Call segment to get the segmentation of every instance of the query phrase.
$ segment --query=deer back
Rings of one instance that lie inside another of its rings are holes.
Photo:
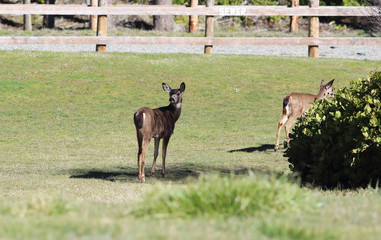
[[[284,97],[283,104],[283,114],[287,115],[288,116],[296,116],[296,117],[300,116],[314,103],[315,99],[324,99],[335,96],[334,95],[332,85],[334,81],[334,79],[329,82],[330,83],[325,84],[324,80],[321,81],[321,84],[320,89],[317,95],[305,93],[292,93]]]
[[[292,93],[284,97],[283,106],[285,110],[286,112],[287,110],[287,116],[293,115],[295,116],[299,116],[303,114],[310,106],[314,101],[316,99],[316,95],[303,93]]]
[[[182,110],[173,111],[170,106],[166,106],[168,107],[164,107],[153,109],[146,107],[140,108],[135,114],[134,120],[136,127],[142,131],[143,135],[150,138],[153,137],[163,138],[168,137],[174,132],[175,124],[179,117]]]

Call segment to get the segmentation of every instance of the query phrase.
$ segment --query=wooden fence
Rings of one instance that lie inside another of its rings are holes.
[[[7,37],[9,36],[0,37],[0,44],[95,44],[97,51],[106,51],[106,46],[110,44],[149,44],[182,45],[201,45],[205,46],[205,53],[212,53],[212,49],[214,45],[304,45],[309,46],[309,56],[314,57],[318,57],[318,45],[374,45],[381,46],[381,38],[370,37],[360,38],[334,38],[336,37],[323,38],[319,37],[319,22],[318,17],[323,16],[360,16],[364,17],[377,16],[381,15],[380,9],[375,7],[337,7],[319,6],[319,0],[310,0],[310,7],[260,6],[214,6],[214,0],[207,0],[207,5],[194,7],[177,6],[127,5],[105,6],[105,0],[99,0],[98,7],[82,5],[54,5],[32,4],[28,5],[20,4],[0,4],[0,14],[21,15],[31,14],[52,15],[98,15],[98,21],[97,36],[77,37],[65,37],[61,36],[53,37],[49,36],[35,37],[17,36]],[[107,15],[207,15],[205,37],[117,37],[107,36]],[[266,38],[228,37],[213,37],[213,16],[308,16],[310,20],[310,24],[309,37]]]

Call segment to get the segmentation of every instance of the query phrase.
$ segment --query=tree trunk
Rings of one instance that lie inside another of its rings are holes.
[[[379,0],[368,0],[367,3],[367,5],[373,7],[376,12],[377,10],[379,14],[374,16],[368,17],[367,20],[369,29],[373,32],[381,32],[381,1]]]
[[[154,30],[161,31],[173,31],[174,27],[174,21],[173,16],[154,16]],[[155,5],[172,5],[172,0],[155,0]]]
[[[112,31],[116,29],[116,25],[119,17],[118,15],[107,15],[107,29],[108,31]],[[116,0],[107,0],[107,4],[108,6],[112,6],[118,1]]]
[[[43,22],[43,27],[53,29],[55,25],[55,16],[53,15],[44,15]],[[47,0],[46,3],[49,4],[55,4],[55,0]]]

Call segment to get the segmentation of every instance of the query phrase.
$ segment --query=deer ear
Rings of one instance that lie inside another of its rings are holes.
[[[166,83],[162,83],[163,90],[166,92],[170,92],[171,90],[171,89]]]
[[[325,82],[323,78],[321,81],[321,87],[325,85]]]
[[[326,84],[326,88],[331,88],[333,84],[335,79],[332,80]]]
[[[180,86],[180,90],[182,94],[185,90],[185,84],[183,81]]]

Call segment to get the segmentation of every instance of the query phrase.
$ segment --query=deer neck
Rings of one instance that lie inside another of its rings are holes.
[[[320,90],[318,94],[316,96],[317,99],[320,100],[324,98],[324,91],[322,90]]]
[[[173,115],[175,121],[177,121],[180,116],[181,112],[181,107],[182,103],[181,102],[179,103],[172,103],[174,104],[170,103],[168,106],[168,108],[169,112]]]

